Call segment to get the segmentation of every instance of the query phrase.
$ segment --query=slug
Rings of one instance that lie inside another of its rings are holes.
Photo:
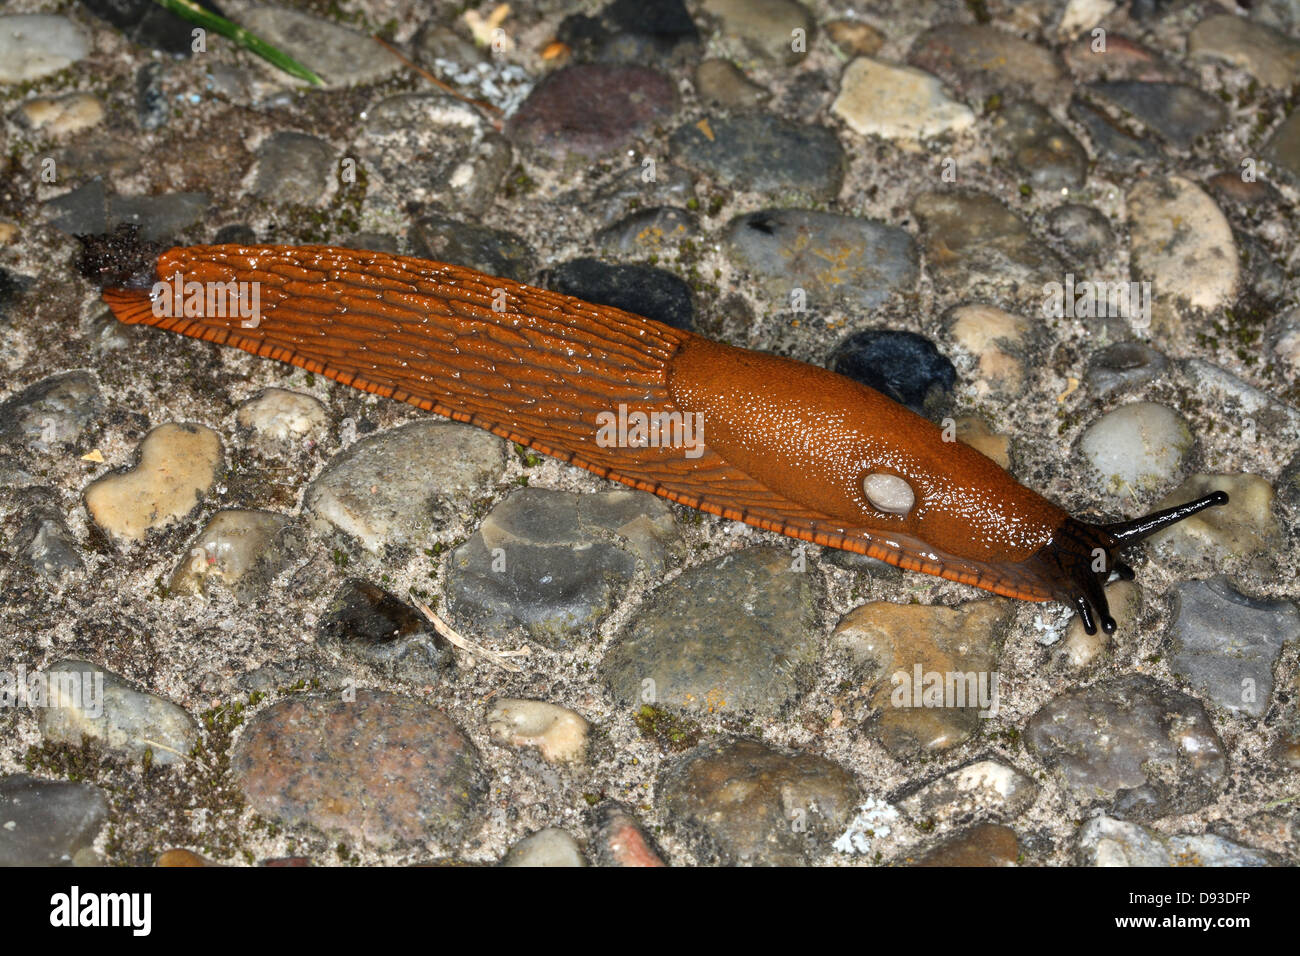
[[[1133,577],[1117,551],[1196,512],[1228,501],[1222,492],[1135,520],[1101,525],[1078,521],[965,444],[950,440],[931,422],[866,386],[825,369],[716,342],[636,315],[449,264],[329,246],[230,245],[146,249],[135,271],[118,267],[102,296],[117,318],[247,350],[477,427],[600,475],[713,514],[825,546],[844,549],[1018,599],[1063,602],[1076,608],[1088,633],[1116,630],[1102,587],[1111,574]],[[109,275],[88,244],[82,271]]]

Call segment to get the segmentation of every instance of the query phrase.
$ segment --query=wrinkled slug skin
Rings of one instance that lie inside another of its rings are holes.
[[[1018,598],[1041,600],[1059,597],[1062,589],[1034,566],[1069,516],[1013,479],[992,461],[961,442],[946,442],[933,424],[873,390],[822,368],[721,344],[635,315],[451,265],[366,251],[333,248],[223,245],[172,248],[158,258],[157,277],[201,282],[259,282],[260,321],[245,328],[237,316],[156,314],[148,289],[108,289],[103,296],[118,318],[245,349],[478,426],[601,475],[710,512],[828,546],[844,548]],[[630,411],[700,413],[704,450],[692,459],[679,447],[602,447],[597,444],[598,414],[616,412],[621,403]],[[863,492],[863,478],[873,473],[900,476],[916,496],[906,516],[874,509]]]

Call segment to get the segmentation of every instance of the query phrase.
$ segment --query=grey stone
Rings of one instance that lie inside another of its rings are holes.
[[[255,195],[274,202],[303,205],[312,205],[320,201],[327,191],[335,165],[334,151],[329,144],[316,137],[292,131],[280,131],[271,135],[259,146],[257,170],[251,191]]]
[[[109,805],[102,790],[88,783],[44,780],[23,773],[0,777],[0,867],[71,866],[78,852],[90,848],[109,815]]]
[[[1228,117],[1225,107],[1216,99],[1203,91],[1187,85],[1174,83],[1149,83],[1130,81],[1115,81],[1091,84],[1088,89],[1101,100],[1133,116],[1168,142],[1182,149],[1189,149],[1198,138],[1223,125]]]
[[[777,197],[793,194],[816,200],[831,200],[839,194],[847,162],[844,151],[834,133],[822,126],[798,124],[769,113],[747,113],[733,116],[713,116],[680,127],[671,135],[670,146],[684,164],[713,177],[723,186],[751,191]],[[710,135],[706,134],[702,124],[706,124]]]
[[[1081,186],[1086,178],[1087,154],[1074,136],[1042,107],[1032,102],[1021,101],[1006,106],[994,115],[993,130],[1004,156],[1032,188],[1052,191]]]

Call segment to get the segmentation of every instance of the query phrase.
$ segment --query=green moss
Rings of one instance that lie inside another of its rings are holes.
[[[681,751],[695,745],[702,736],[702,730],[698,724],[684,717],[646,703],[637,711],[634,718],[637,727],[642,736],[656,741],[662,749],[669,751]]]

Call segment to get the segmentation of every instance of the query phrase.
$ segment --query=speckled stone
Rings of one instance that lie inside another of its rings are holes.
[[[90,38],[81,26],[62,16],[30,14],[0,16],[0,83],[11,84],[38,79],[62,70],[86,56],[91,50]]]
[[[71,866],[80,853],[90,849],[109,814],[109,806],[103,791],[88,783],[46,780],[24,774],[0,776],[0,867]]]
[[[489,732],[497,742],[516,747],[535,747],[546,761],[553,763],[578,763],[585,759],[589,726],[586,720],[570,709],[544,701],[507,698],[494,703],[487,716]]]
[[[316,72],[328,90],[376,82],[401,69],[402,62],[366,34],[303,12],[271,6],[262,6],[243,11],[239,18],[239,24]],[[299,80],[284,72],[255,60],[264,76],[281,85],[305,85],[305,81]]]
[[[813,24],[809,11],[793,0],[703,0],[702,9],[707,15],[717,20],[721,42],[739,56],[761,63],[775,65],[796,63],[805,55],[793,48],[793,31],[801,30],[806,40],[805,49],[811,46]]]
[[[1241,68],[1265,85],[1286,89],[1300,81],[1300,42],[1265,26],[1240,16],[1225,14],[1207,17],[1198,24],[1187,37],[1187,51],[1192,57],[1220,59]]]
[[[846,653],[869,679],[871,714],[863,729],[900,760],[950,749],[970,738],[977,731],[982,714],[995,715],[998,706],[996,670],[1002,634],[1012,608],[1007,600],[993,599],[967,603],[958,607],[895,604],[883,601],[871,602],[852,610],[840,621],[831,637],[831,648]]]
[[[1226,475],[1197,474],[1192,476],[1156,504],[1155,510],[1173,507],[1196,499],[1217,490],[1228,493],[1228,503],[1191,516],[1152,537],[1152,544],[1175,554],[1185,560],[1217,565],[1232,559],[1244,560],[1277,547],[1282,539],[1282,530],[1273,512],[1274,491],[1272,485],[1262,477],[1248,474]]]
[[[804,210],[776,208],[742,215],[730,221],[723,235],[730,259],[752,275],[758,288],[767,296],[773,309],[791,310],[793,289],[803,289],[803,308],[827,314],[836,309],[872,310],[881,307],[893,297],[913,292],[919,276],[918,252],[911,236],[899,227],[866,219]]]
[[[1040,788],[1034,780],[1015,768],[994,759],[982,759],[962,766],[918,788],[897,802],[915,823],[963,826],[977,820],[1008,820],[1020,815],[1034,803]]]
[[[221,443],[216,433],[205,426],[187,423],[168,423],[153,429],[140,443],[136,464],[127,470],[98,479],[85,489],[86,508],[94,522],[114,536],[130,541],[143,539],[148,531],[170,525],[193,511],[210,490],[222,461]]]
[[[368,177],[366,205],[405,216],[410,203],[440,203],[472,215],[480,213],[496,199],[501,182],[511,165],[512,151],[508,142],[477,109],[453,97],[438,93],[405,93],[386,98],[365,111],[355,141],[359,164],[365,167]]]
[[[808,689],[821,643],[815,613],[816,581],[799,556],[780,548],[750,548],[689,570],[654,592],[604,658],[598,671],[615,699],[623,706],[660,705],[708,712],[774,714]]]
[[[558,828],[546,828],[524,838],[512,846],[500,865],[507,867],[582,867],[587,865],[577,841],[567,832]]]
[[[541,81],[506,125],[507,135],[518,144],[530,146],[556,158],[602,155],[620,149],[674,111],[677,93],[671,80],[659,71],[638,65],[581,64],[562,68]]]
[[[317,644],[328,650],[336,650],[369,664],[385,675],[419,684],[432,684],[446,676],[457,665],[451,644],[435,630],[429,621],[413,607],[377,585],[357,578],[350,578],[342,584],[325,609],[317,633]]]
[[[1063,71],[1057,57],[1051,51],[991,25],[946,23],[931,28],[920,35],[913,45],[907,61],[914,65],[937,75],[952,86],[969,102],[982,102],[995,92],[1022,91],[1034,99],[1048,103],[1059,95]]]
[[[722,186],[753,191],[775,197],[796,196],[814,200],[830,200],[839,194],[847,162],[843,148],[834,133],[822,126],[796,123],[768,112],[711,115],[679,127],[670,137],[670,148],[683,165],[713,177]]]
[[[999,153],[1032,188],[1059,192],[1082,186],[1086,177],[1088,158],[1082,146],[1067,129],[1055,120],[1043,107],[1029,101],[1018,101],[1004,107],[994,115],[992,128],[998,144]]]
[[[286,825],[308,824],[332,836],[340,836],[355,843],[381,847],[433,841],[455,845],[477,825],[486,791],[477,750],[456,724],[441,711],[416,700],[381,691],[356,690],[354,700],[301,694],[271,705],[250,720],[235,749],[231,764],[250,804],[261,814]]]
[[[1222,126],[1228,119],[1227,111],[1219,100],[1194,87],[1176,83],[1148,83],[1129,81],[1092,83],[1087,89],[1103,102],[1137,119],[1149,129],[1177,148],[1189,150],[1200,137]]]
[[[0,444],[14,450],[24,448],[34,452],[47,454],[74,445],[81,437],[89,424],[102,412],[103,402],[97,378],[87,372],[73,371],[54,375],[27,386],[0,403]]]
[[[1284,644],[1300,638],[1300,612],[1291,601],[1257,600],[1238,593],[1222,575],[1208,580],[1179,582],[1172,590],[1173,611],[1171,669],[1199,692],[1226,709],[1258,718],[1265,714],[1273,696],[1273,671]]]
[[[328,428],[328,417],[320,401],[311,396],[285,389],[267,388],[241,404],[236,417],[238,424],[255,432],[258,437],[270,441],[285,441],[310,437],[318,440]]]
[[[107,749],[126,753],[138,759],[149,753],[154,764],[169,765],[186,761],[199,739],[197,724],[184,709],[151,693],[136,689],[121,676],[88,661],[68,659],[58,662],[43,671],[48,681],[49,705],[40,710],[38,720],[42,735],[47,741],[78,746],[87,735]]]
[[[1094,486],[1112,495],[1147,494],[1164,486],[1177,477],[1194,444],[1193,436],[1182,415],[1166,406],[1148,402],[1136,402],[1111,410],[1089,426],[1079,440],[1079,453],[1090,467]]]
[[[499,477],[505,465],[505,445],[497,436],[469,426],[435,421],[418,421],[365,438],[332,459],[305,492],[303,510],[323,524],[358,540],[366,549],[376,553],[386,546],[415,547],[460,508],[465,495],[481,491]]]
[[[281,535],[290,520],[285,515],[246,509],[230,509],[217,512],[188,548],[186,555],[174,570],[168,586],[171,593],[207,594],[215,583],[229,590],[238,600],[246,602],[265,592],[284,561],[284,547]]]
[[[1268,854],[1239,844],[1212,833],[1168,836],[1131,822],[1102,815],[1091,818],[1079,830],[1075,845],[1076,856],[1082,865],[1112,867],[1255,867],[1272,865]]]
[[[499,276],[522,282],[531,281],[535,268],[535,257],[527,243],[514,233],[432,214],[414,223],[410,236],[412,254],[437,261],[464,266],[495,276]]]
[[[860,56],[848,65],[841,77],[839,93],[832,106],[832,112],[841,118],[851,130],[863,136],[879,136],[886,139],[921,140],[966,129],[974,125],[975,117],[970,108],[948,96],[938,78],[921,70],[892,64]]]
[[[915,867],[1004,867],[1017,865],[1020,855],[1019,841],[1015,831],[1006,826],[993,823],[981,823],[944,840],[910,863]]]
[[[976,362],[976,394],[982,396],[994,392],[1015,394],[1022,389],[1025,377],[1025,350],[1034,327],[1033,323],[1023,316],[986,304],[972,304],[955,307],[946,318],[947,332],[956,345],[972,355]]]
[[[830,841],[847,823],[862,796],[849,773],[831,761],[812,754],[787,752],[750,739],[708,741],[672,762],[660,778],[658,788],[676,834],[689,845],[698,861],[705,864],[803,866],[829,847]]]
[[[333,178],[337,165],[333,148],[323,140],[307,134],[290,131],[280,131],[268,137],[257,149],[257,168],[251,191],[253,195],[276,203],[313,205],[323,199]]]
[[[1214,799],[1228,774],[1228,763],[1224,747],[1200,702],[1144,674],[1129,674],[1063,693],[1042,707],[1026,724],[1025,741],[1057,775],[1071,796],[1083,805],[1100,804],[1128,819],[1150,820],[1172,813],[1192,812]]]
[[[495,507],[470,539],[451,554],[447,575],[448,608],[456,625],[471,633],[496,633],[522,627],[532,639],[549,647],[562,647],[590,639],[601,621],[614,610],[641,567],[645,573],[661,574],[678,547],[677,531],[666,503],[646,493],[626,490],[580,495],[548,489],[523,488]]]

